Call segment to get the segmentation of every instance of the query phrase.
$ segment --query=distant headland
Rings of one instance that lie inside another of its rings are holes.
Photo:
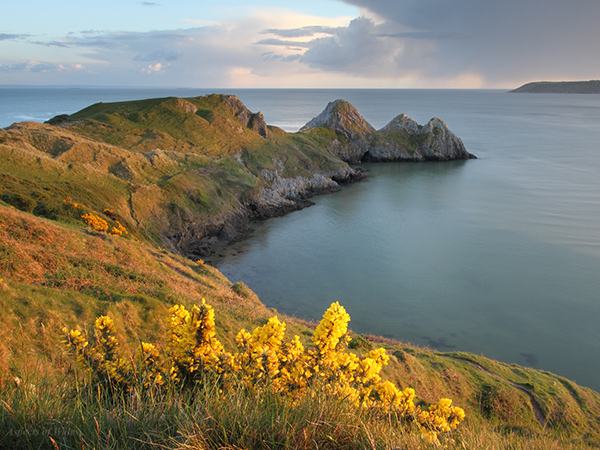
[[[545,81],[528,83],[516,89],[509,91],[511,93],[561,93],[584,94],[600,94],[600,80],[592,80],[588,81],[571,81],[551,82]]]

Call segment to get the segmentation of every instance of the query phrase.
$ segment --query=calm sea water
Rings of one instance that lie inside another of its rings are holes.
[[[257,224],[251,238],[234,245],[217,267],[233,281],[245,281],[265,303],[285,313],[318,320],[332,301],[340,301],[352,316],[351,327],[355,332],[380,334],[442,350],[469,351],[503,361],[552,371],[600,391],[600,137],[600,95],[512,94],[496,91],[390,90],[227,90],[237,95],[253,111],[263,111],[267,122],[295,132],[336,98],[351,101],[374,127],[381,128],[398,113],[406,113],[422,124],[434,116],[441,117],[479,159],[446,163],[406,163],[365,164],[369,180],[346,186],[338,193],[313,198],[315,206]],[[173,95],[187,97],[221,91],[217,90],[67,89],[0,89],[0,127],[19,120],[45,120],[59,113],[71,113],[97,101],[113,101]]]

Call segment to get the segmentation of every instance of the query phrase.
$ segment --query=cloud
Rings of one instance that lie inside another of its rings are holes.
[[[292,15],[283,11],[271,10],[251,16],[238,17],[226,22],[188,28],[139,32],[101,32],[93,30],[87,32],[71,33],[60,39],[30,41],[31,44],[55,47],[59,41],[66,51],[60,57],[78,58],[80,63],[85,63],[85,78],[63,78],[61,82],[91,84],[106,83],[109,79],[118,80],[118,84],[144,85],[146,77],[161,74],[161,84],[208,87],[231,86],[261,87],[297,85],[297,80],[304,82],[317,72],[299,60],[309,45],[301,39],[312,39],[305,35],[318,36],[336,29],[341,19],[329,19]],[[67,63],[57,59],[55,64],[67,67]],[[316,24],[305,27],[297,25],[308,22]],[[50,65],[38,69],[50,70]],[[7,65],[4,70],[15,68]],[[272,26],[277,23],[281,29]],[[294,38],[282,37],[289,35]]]
[[[301,42],[290,40],[284,40],[273,38],[265,39],[260,40],[255,44],[264,45],[285,46],[289,47],[293,47],[298,49],[303,48],[310,48],[313,44],[309,42]]]
[[[27,70],[28,66],[28,62],[19,62],[17,63],[0,65],[0,72],[8,73],[13,72],[18,72],[22,71]]]
[[[159,73],[164,72],[165,68],[162,63],[157,63],[155,64],[151,64],[141,69],[141,72],[148,74]]]
[[[14,40],[23,39],[29,37],[29,35],[23,34],[16,34],[0,33],[0,41],[9,40]]]
[[[77,63],[69,64],[61,64],[52,62],[44,61],[29,60],[10,64],[6,64],[0,65],[0,72],[9,73],[22,73],[26,72],[31,73],[64,72],[72,72],[84,69],[83,65]]]
[[[340,27],[330,32],[331,36],[315,39],[300,59],[301,62],[306,64],[313,68],[365,75],[370,74],[377,74],[378,76],[395,71],[397,67],[395,61],[402,52],[403,48],[402,43],[393,38],[389,38],[379,33],[379,27],[372,20],[362,17],[354,20],[346,27]]]
[[[245,10],[220,23],[188,17],[177,22],[185,28],[147,31],[106,32],[93,29],[46,39],[19,34],[0,34],[0,40],[39,46],[39,53],[23,60],[0,60],[0,71],[7,73],[49,74],[62,72],[61,82],[89,84],[101,84],[113,81],[119,84],[143,85],[150,76],[160,75],[165,84],[206,87],[346,87],[510,87],[516,84],[538,79],[596,79],[600,70],[600,60],[593,56],[599,53],[600,31],[595,19],[600,12],[600,0],[574,0],[568,3],[556,0],[488,0],[336,0],[360,7],[362,16],[358,17],[340,17],[331,19],[294,13],[287,9],[276,8]],[[75,69],[76,64],[84,65],[85,69]],[[153,2],[140,2],[152,6],[159,6]],[[29,62],[40,59],[38,66]]]
[[[37,45],[45,46],[48,47],[52,47],[69,48],[70,46],[69,44],[61,41],[54,40],[52,41],[46,41],[48,42],[40,41],[30,41],[30,43]]]
[[[272,34],[281,37],[287,38],[310,37],[314,36],[315,34],[322,33],[330,34],[336,29],[332,27],[316,26],[306,26],[304,27],[289,29],[278,29],[272,28],[261,31],[261,34]]]
[[[158,61],[167,62],[174,61],[180,58],[184,54],[181,52],[177,52],[174,50],[157,50],[150,53],[143,55],[137,55],[133,57],[133,61]]]
[[[411,46],[417,40],[430,42],[434,63],[424,75],[452,77],[466,70],[480,73],[489,84],[498,84],[513,79],[530,80],[544,78],[587,79],[596,77],[600,69],[600,60],[592,56],[598,53],[600,42],[600,28],[597,24],[597,19],[600,15],[600,2],[596,0],[574,0],[568,3],[561,0],[500,0],[402,0],[342,0],[347,3],[358,7],[366,14],[380,22],[385,23],[391,31],[388,35],[411,40]]]
[[[487,0],[327,0],[357,6],[362,14],[358,17],[327,18],[297,13],[285,8],[239,8],[222,22],[189,16],[177,19],[180,29],[108,32],[94,29],[95,22],[87,22],[82,31],[55,36],[0,33],[0,41],[16,55],[23,55],[22,60],[0,58],[0,72],[16,75],[10,81],[5,74],[3,82],[94,84],[108,83],[142,85],[159,74],[165,84],[207,87],[235,86],[242,87],[510,87],[534,80],[599,78],[600,59],[596,58],[600,44],[600,28],[596,23],[600,13],[600,0]],[[153,1],[137,1],[137,8],[165,6]],[[61,78],[50,79],[50,74],[60,74]],[[100,30],[108,25],[97,23]],[[29,78],[17,78],[25,73]]]
[[[313,70],[329,74],[353,76],[363,79],[372,79],[374,84],[381,80],[402,79],[424,70],[431,64],[432,45],[423,36],[413,37],[413,33],[401,33],[387,22],[377,23],[372,19],[365,17],[360,17],[350,21],[347,25],[335,27],[308,27],[292,29],[269,29],[262,32],[288,37],[288,39],[268,38],[259,40],[257,44],[277,46],[284,46],[297,52],[279,55],[275,54],[268,55],[269,60],[282,62],[298,62]],[[299,38],[313,37],[308,40],[292,39]],[[406,44],[410,41],[411,45]]]

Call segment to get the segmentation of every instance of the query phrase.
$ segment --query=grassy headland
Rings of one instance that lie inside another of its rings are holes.
[[[227,350],[234,350],[237,331],[262,326],[274,314],[287,324],[287,336],[298,335],[307,348],[316,325],[270,311],[243,283],[233,283],[204,261],[183,256],[199,255],[227,233],[227,223],[278,213],[299,205],[312,193],[335,188],[334,178],[359,176],[327,147],[340,136],[326,127],[292,135],[266,125],[230,97],[212,96],[199,99],[166,99],[93,106],[70,117],[58,125],[22,123],[0,131],[0,377],[0,448],[396,448],[419,449],[432,446],[390,416],[385,419],[352,409],[345,402],[316,392],[293,405],[265,392],[259,397],[241,387],[222,394],[210,382],[187,391],[145,389],[139,385],[130,392],[110,395],[100,389],[85,388],[78,365],[61,342],[61,328],[79,329],[92,340],[94,320],[101,315],[112,316],[124,353],[133,355],[141,341],[160,343],[168,331],[168,309],[177,304],[190,308],[204,299],[215,308],[216,333]],[[448,448],[488,448],[507,449],[596,448],[600,443],[600,394],[554,374],[499,362],[467,353],[443,353],[377,337],[352,335],[350,351],[362,356],[376,347],[384,347],[391,358],[382,375],[401,388],[414,387],[418,405],[428,405],[446,396],[466,411],[466,422],[443,439]],[[119,235],[96,231],[81,220],[86,212],[102,219],[111,227],[120,224],[128,231]]]
[[[589,81],[571,81],[551,82],[545,81],[528,83],[509,92],[513,93],[559,93],[582,94],[600,94],[600,80],[591,80]]]

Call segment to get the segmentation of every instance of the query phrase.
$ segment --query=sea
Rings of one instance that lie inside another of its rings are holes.
[[[402,112],[423,124],[433,117],[440,117],[478,159],[452,162],[362,164],[367,174],[365,181],[343,186],[339,192],[313,197],[314,205],[279,218],[254,223],[252,233],[215,257],[215,266],[232,281],[244,281],[268,307],[289,315],[317,321],[332,302],[339,301],[351,316],[350,328],[357,333],[381,335],[440,351],[466,351],[505,362],[550,371],[600,392],[600,95],[566,94],[516,94],[501,90],[298,90],[17,87],[0,87],[0,128],[22,120],[44,121],[58,114],[69,114],[95,103],[169,96],[190,97],[212,93],[236,94],[252,112],[262,111],[268,123],[294,133],[324,109],[328,102],[338,99],[350,101],[377,130]]]

